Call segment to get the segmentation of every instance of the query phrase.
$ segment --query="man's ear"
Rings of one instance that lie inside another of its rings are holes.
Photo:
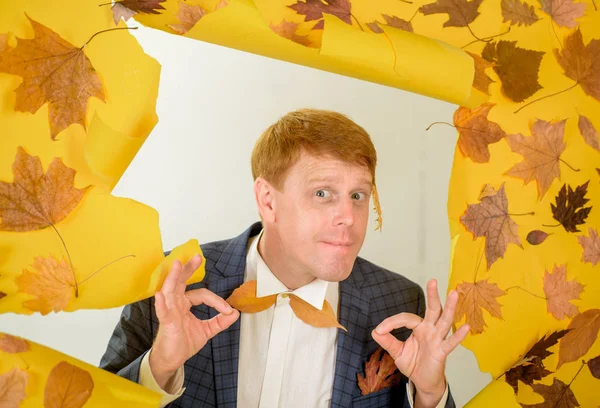
[[[258,210],[263,223],[271,223],[275,222],[276,218],[275,214],[276,212],[275,196],[274,195],[275,189],[268,181],[261,177],[259,177],[255,180],[254,187],[254,192]]]

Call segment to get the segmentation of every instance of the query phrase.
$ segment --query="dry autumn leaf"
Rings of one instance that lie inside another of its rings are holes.
[[[26,352],[30,349],[30,345],[28,341],[19,337],[14,336],[7,334],[2,334],[2,337],[0,337],[0,351],[2,351],[11,354]]]
[[[482,53],[482,57],[487,61],[495,63],[494,70],[500,78],[502,85],[502,91],[508,98],[515,102],[521,102],[534,94],[542,88],[538,81],[538,74],[540,69],[540,65],[544,52],[525,49],[516,46],[516,41],[506,41],[502,40],[497,43],[487,43]]]
[[[304,2],[300,1],[288,6],[299,14],[305,16],[305,21],[312,21],[321,20],[312,29],[323,29],[324,26],[323,13],[334,15],[346,23],[351,25],[352,23],[351,4],[349,0],[305,0]]]
[[[581,235],[577,237],[579,243],[583,249],[583,253],[582,255],[581,262],[588,262],[595,266],[600,262],[600,238],[597,230],[589,228],[589,237]]]
[[[565,384],[561,380],[554,378],[554,383],[550,386],[542,384],[533,384],[532,389],[544,398],[544,402],[535,404],[520,404],[524,408],[574,408],[580,406],[569,385]]]
[[[116,1],[111,8],[113,15],[113,19],[116,25],[118,25],[121,18],[126,22],[138,13],[124,6],[120,3]]]
[[[564,264],[559,266],[555,266],[552,272],[545,271],[543,279],[544,283],[544,291],[547,301],[547,311],[559,320],[577,315],[579,311],[577,307],[570,302],[574,300],[578,300],[581,293],[584,289],[583,285],[575,279],[568,281],[566,274],[567,270]]]
[[[497,191],[493,188],[493,186],[489,184],[485,184],[481,190],[479,195],[478,200],[482,201],[481,200],[486,197],[490,197],[496,195]]]
[[[59,261],[52,256],[46,258],[38,256],[35,259],[33,266],[34,272],[24,269],[21,275],[16,278],[16,282],[20,291],[33,296],[34,298],[24,302],[24,306],[33,311],[39,311],[43,316],[53,311],[63,311],[73,297],[76,290],[76,284],[72,269],[66,259]]]
[[[226,301],[234,308],[243,313],[256,313],[267,309],[276,303],[277,295],[273,295],[259,298],[256,297],[257,280],[250,280],[234,290],[232,294]]]
[[[549,234],[543,231],[537,230],[535,230],[528,233],[527,237],[527,241],[532,245],[539,245],[544,242],[549,235]]]
[[[581,133],[586,143],[590,146],[600,152],[600,137],[597,132],[590,119],[583,115],[579,116],[578,126]]]
[[[79,408],[83,407],[91,395],[94,387],[94,383],[90,374],[86,371],[69,363],[62,361],[55,366],[50,373],[45,387],[44,398],[44,408]]]
[[[0,292],[0,299],[1,299],[7,296],[7,294],[3,292]]]
[[[347,331],[347,329],[338,323],[331,305],[325,300],[322,309],[320,310],[314,307],[309,303],[294,295],[290,295],[290,306],[294,313],[300,320],[309,325],[316,327],[326,328],[329,327],[336,327]]]
[[[556,204],[551,204],[551,208],[554,218],[561,223],[567,232],[579,232],[577,225],[584,224],[586,219],[591,211],[592,207],[583,207],[590,200],[585,198],[589,181],[578,187],[573,191],[570,185],[563,185],[556,198]]]
[[[311,46],[312,44],[308,36],[298,35],[297,31],[299,24],[297,23],[286,21],[284,18],[278,25],[270,24],[271,30],[280,36],[305,46]]]
[[[542,10],[552,17],[552,20],[560,26],[570,28],[574,28],[579,24],[574,20],[581,17],[584,15],[586,9],[586,5],[581,3],[576,3],[572,0],[540,0]]]
[[[458,108],[454,115],[453,121],[459,133],[458,146],[465,157],[471,158],[474,162],[481,163],[488,163],[490,158],[489,145],[497,142],[507,135],[498,124],[487,119],[489,112],[495,105],[492,103],[486,103],[472,110],[462,106]]]
[[[566,76],[577,82],[572,86],[580,85],[584,92],[600,101],[600,39],[592,39],[586,47],[583,42],[583,38],[579,28],[567,37],[562,50],[555,49],[554,53]]]
[[[483,0],[474,0],[470,1],[464,0],[437,0],[436,2],[422,6],[419,10],[425,15],[441,13],[448,13],[449,18],[443,25],[443,27],[466,27],[475,20],[475,18],[479,15],[478,8]]]
[[[0,53],[1,53],[7,49],[8,45],[8,36],[5,34],[0,34]]]
[[[503,257],[509,244],[512,243],[522,247],[520,239],[518,235],[518,225],[513,221],[508,212],[508,201],[505,194],[504,185],[493,195],[489,195],[481,199],[479,204],[469,204],[464,214],[460,219],[464,226],[476,237],[485,237],[485,243],[487,264],[488,270],[496,260]]]
[[[26,392],[25,392],[27,384],[28,376],[26,372],[15,368],[10,371],[0,375],[0,407],[13,408],[17,408],[26,396]]]
[[[4,52],[0,61],[0,72],[21,76],[23,81],[16,90],[15,110],[34,113],[47,102],[49,103],[49,116],[51,137],[54,141],[57,135],[71,124],[79,124],[85,128],[85,122],[88,100],[91,96],[106,101],[101,80],[82,48],[75,47],[50,29],[28,17],[33,27],[35,35],[33,39],[18,39],[17,46]]]
[[[148,14],[160,14],[160,10],[166,10],[161,4],[167,0],[120,0],[113,3],[112,7],[113,17],[116,25],[122,16],[126,21],[137,13]]]
[[[539,20],[538,16],[536,15],[534,6],[528,4],[519,0],[501,0],[501,10],[504,22],[510,22],[510,25],[529,26],[533,24]]]
[[[589,361],[587,365],[591,373],[595,378],[600,379],[600,355],[590,360]]]
[[[365,376],[357,372],[358,385],[362,395],[366,395],[397,384],[401,381],[401,375],[392,357],[380,347],[369,358],[365,365]]]
[[[170,24],[169,27],[173,29],[177,33],[182,35],[187,33],[207,12],[198,5],[189,5],[179,0],[179,10],[177,16],[180,23],[178,24]]]
[[[563,330],[551,333],[550,335],[546,335],[537,342],[534,345],[521,360],[505,373],[505,380],[513,389],[516,395],[518,392],[518,382],[521,381],[526,384],[532,386],[534,381],[539,381],[553,372],[546,369],[543,362],[544,359],[553,354],[547,349],[557,344],[559,340],[569,331]]]
[[[367,25],[373,32],[378,33],[383,33],[383,29],[378,25],[380,24],[404,30],[404,31],[413,32],[412,23],[396,16],[384,14],[381,16],[385,19],[385,23],[381,23],[377,21],[372,22],[367,24]]]
[[[523,179],[526,185],[533,180],[537,181],[538,199],[541,200],[555,179],[560,179],[560,169],[559,162],[562,161],[561,156],[565,148],[564,137],[565,124],[566,120],[563,120],[556,123],[552,123],[541,120],[536,120],[531,129],[532,136],[526,137],[521,134],[508,135],[506,139],[512,151],[521,154],[524,160],[511,168],[506,174]]]
[[[557,371],[563,364],[575,361],[585,355],[596,340],[600,326],[600,309],[589,309],[575,316],[567,328],[571,330],[561,341],[559,347],[559,360],[557,366]]]
[[[89,187],[78,189],[73,186],[75,171],[65,166],[59,158],[55,158],[49,166],[46,174],[44,174],[40,159],[27,154],[23,148],[19,147],[12,168],[14,179],[12,183],[0,181],[0,231],[11,231],[22,232],[42,229],[58,223],[70,214],[82,199]]]
[[[502,320],[501,305],[498,303],[497,298],[506,294],[506,292],[502,290],[494,283],[490,283],[485,279],[474,283],[468,282],[464,282],[459,284],[456,289],[459,295],[454,322],[458,324],[465,316],[467,325],[469,324],[471,333],[478,334],[482,333],[486,325],[483,315],[483,309],[487,310],[492,316]]]
[[[495,66],[495,64],[487,61],[480,56],[476,54],[466,51],[474,60],[474,68],[475,70],[473,83],[473,87],[478,90],[490,96],[489,89],[489,85],[495,82],[487,75],[485,71],[487,68],[491,68]]]

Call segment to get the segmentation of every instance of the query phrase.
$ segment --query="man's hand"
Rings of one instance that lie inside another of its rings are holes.
[[[427,285],[427,306],[424,319],[417,315],[406,313],[402,313],[389,317],[382,321],[372,333],[374,340],[391,355],[400,371],[411,380],[417,390],[415,407],[435,407],[442,398],[446,388],[445,373],[445,364],[447,356],[463,341],[469,331],[469,326],[465,324],[458,329],[453,335],[447,338],[452,324],[458,300],[458,293],[454,291],[449,292],[444,311],[442,308],[435,280],[430,280]],[[389,332],[400,327],[405,327],[412,330],[411,336],[404,342],[398,340]]]
[[[175,261],[160,291],[155,294],[155,308],[159,323],[159,329],[149,357],[149,361],[152,373],[159,386],[164,389],[169,380],[175,373],[188,359],[194,355],[213,337],[233,324],[239,318],[239,312],[231,308],[226,301],[212,292],[203,288],[186,292],[186,282],[202,263],[201,255],[197,255],[182,267],[180,261]],[[193,315],[190,310],[191,306],[205,304],[216,309],[220,314],[208,320],[200,320]]]

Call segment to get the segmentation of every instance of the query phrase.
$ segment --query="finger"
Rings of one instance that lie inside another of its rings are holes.
[[[186,292],[186,296],[193,305],[197,305],[204,304],[215,309],[219,312],[223,314],[230,315],[234,310],[224,299],[205,288],[200,288],[202,289],[197,289]]]
[[[180,261],[176,260],[173,264],[161,288],[161,292],[166,295],[173,293],[176,287],[182,267]]]
[[[439,318],[442,311],[441,303],[438,292],[437,282],[434,278],[427,282],[426,292],[427,290],[427,304],[425,316],[424,320],[432,324],[436,324]]]
[[[385,350],[390,354],[394,361],[401,355],[404,347],[404,342],[397,339],[390,333],[383,334],[379,334],[374,330],[372,334],[373,339]]]
[[[412,330],[420,324],[424,320],[419,316],[414,314],[408,313],[400,313],[393,316],[387,318],[380,323],[374,330],[379,334],[384,334],[388,333],[397,328],[405,327]]]
[[[168,311],[164,295],[160,291],[155,293],[155,311],[160,324],[161,325],[165,325],[171,322],[172,318],[171,315]]]
[[[442,315],[438,321],[436,325],[441,338],[445,339],[450,331],[453,321],[457,305],[458,299],[458,291],[452,290],[448,295],[444,309]]]
[[[447,355],[451,353],[466,337],[469,332],[470,328],[468,324],[464,324],[451,336],[447,339],[442,342],[441,346],[443,352]]]
[[[184,293],[189,279],[200,266],[203,260],[200,254],[197,254],[189,260],[182,268],[182,272],[178,280],[177,287],[177,292]]]
[[[202,321],[198,320],[203,326],[207,339],[211,338],[230,327],[240,316],[240,311],[235,310],[230,314],[225,314],[221,313],[211,319]]]

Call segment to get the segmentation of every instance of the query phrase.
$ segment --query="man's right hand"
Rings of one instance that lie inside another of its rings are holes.
[[[164,390],[169,380],[186,361],[194,355],[213,337],[233,324],[239,317],[239,312],[231,308],[224,299],[204,288],[186,292],[186,282],[203,262],[201,255],[196,255],[182,267],[180,261],[175,261],[165,280],[161,290],[155,294],[155,308],[159,323],[159,329],[149,357],[150,368],[155,379],[159,386]],[[191,306],[205,304],[216,309],[220,314],[208,320],[200,320],[190,312]]]

